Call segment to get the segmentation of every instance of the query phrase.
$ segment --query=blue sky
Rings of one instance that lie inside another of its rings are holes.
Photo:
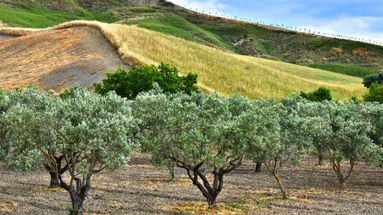
[[[267,23],[282,24],[292,26],[299,28],[305,28],[317,31],[329,33],[339,34],[356,37],[361,37],[378,41],[383,42],[383,0],[249,0],[169,0],[172,2],[190,8],[207,11],[216,12],[248,19],[254,19],[261,20]]]

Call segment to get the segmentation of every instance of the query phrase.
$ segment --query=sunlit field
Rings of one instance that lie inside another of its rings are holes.
[[[171,36],[137,27],[118,24],[107,24],[98,22],[84,21],[73,21],[56,26],[51,29],[59,29],[84,25],[97,27],[118,51],[124,61],[132,61],[138,64],[148,65],[162,62],[170,64],[179,68],[182,74],[186,74],[190,72],[198,74],[199,78],[199,87],[208,92],[218,92],[224,95],[229,95],[237,93],[253,98],[260,97],[282,97],[291,95],[292,92],[307,91],[311,91],[323,86],[331,89],[335,99],[347,99],[353,96],[361,97],[365,90],[362,84],[362,78],[349,76],[292,64],[229,53],[215,48],[202,45]],[[4,34],[18,35],[22,35],[49,29],[5,28],[1,28],[0,32]]]

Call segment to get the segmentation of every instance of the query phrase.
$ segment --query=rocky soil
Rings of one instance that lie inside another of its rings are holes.
[[[309,159],[300,167],[286,166],[282,168],[282,176],[290,196],[289,200],[278,199],[279,191],[272,176],[265,171],[255,174],[254,171],[255,165],[250,162],[246,162],[240,168],[226,176],[223,190],[218,199],[221,207],[230,206],[232,210],[217,212],[211,214],[336,214],[340,215],[373,214],[379,215],[383,214],[383,169],[361,165],[348,184],[347,191],[341,192],[337,190],[336,178],[329,166],[320,167],[315,165],[315,160]],[[167,171],[156,169],[149,164],[147,155],[135,154],[129,167],[113,172],[104,172],[94,177],[91,191],[85,205],[87,214],[175,214],[208,213],[204,211],[198,212],[198,208],[205,205],[204,199],[200,192],[192,185],[182,169],[176,170],[176,180],[172,182],[167,181]],[[68,194],[62,189],[46,189],[49,182],[49,176],[43,170],[25,173],[11,171],[2,163],[0,169],[0,215],[16,214],[20,215],[29,214],[67,214],[70,201]]]

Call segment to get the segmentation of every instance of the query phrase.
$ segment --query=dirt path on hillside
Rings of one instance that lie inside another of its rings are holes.
[[[91,87],[94,82],[98,82],[105,77],[104,72],[112,72],[120,68],[129,69],[132,65],[124,64],[115,50],[111,45],[97,29],[90,27],[74,27],[68,29],[44,31],[35,34],[8,39],[2,36],[3,41],[0,41],[0,87],[7,89],[18,87],[24,87],[31,83],[36,85],[43,89],[52,89],[59,90],[74,85],[78,85],[84,87]]]
[[[280,194],[273,177],[265,171],[258,174],[254,173],[255,165],[251,162],[246,162],[240,168],[225,176],[223,189],[218,199],[219,204],[225,203],[238,209],[249,207],[250,209],[231,214],[296,214],[319,215],[324,214],[351,215],[383,215],[383,172],[381,168],[368,167],[362,164],[358,168],[348,184],[347,191],[338,192],[335,175],[329,166],[319,167],[315,165],[316,159],[309,159],[300,167],[285,166],[281,172],[283,181],[291,197],[289,200],[282,200],[274,197]],[[191,214],[184,211],[176,211],[191,206],[194,210],[206,204],[202,195],[191,183],[182,169],[177,169],[175,182],[166,181],[168,172],[156,169],[148,163],[148,156],[136,154],[130,163],[129,167],[113,172],[105,172],[94,176],[90,193],[85,205],[88,214],[134,214],[167,214]],[[67,214],[66,208],[71,204],[68,194],[62,190],[49,190],[45,188],[49,183],[49,175],[44,171],[38,171],[27,173],[9,171],[4,164],[0,164],[0,214],[4,215]],[[230,214],[225,212],[220,214]]]

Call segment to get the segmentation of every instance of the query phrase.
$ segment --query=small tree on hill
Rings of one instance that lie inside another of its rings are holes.
[[[312,92],[307,93],[303,92],[301,92],[300,96],[306,99],[311,101],[320,102],[328,100],[332,100],[331,91],[330,89],[323,87],[321,87],[316,90]]]
[[[241,111],[241,105],[231,105],[240,103],[241,98],[230,100],[221,98],[216,95],[210,95],[194,94],[190,95],[180,94],[170,95],[145,93],[137,97],[136,101],[137,114],[142,123],[143,128],[141,134],[141,146],[151,153],[152,157],[155,161],[163,161],[171,160],[175,162],[178,167],[184,169],[192,182],[201,192],[208,202],[209,207],[216,207],[216,199],[223,187],[224,175],[230,172],[240,165],[243,157],[244,146],[236,134],[237,116]],[[208,174],[213,176],[212,180],[208,180]],[[159,165],[164,164],[160,162]]]
[[[8,138],[13,146],[21,145],[33,145],[34,149],[29,150],[24,157],[28,158],[35,155],[40,157],[53,164],[56,172],[58,171],[56,156],[52,154],[51,150],[62,156],[69,175],[68,182],[59,173],[60,186],[68,192],[71,198],[72,204],[71,214],[81,214],[84,201],[90,189],[91,180],[92,176],[107,168],[114,169],[127,163],[132,148],[131,135],[137,130],[131,114],[129,102],[113,93],[106,96],[99,96],[91,93],[84,89],[74,88],[67,92],[64,97],[51,100],[43,111],[33,109],[22,103],[13,106],[7,113],[7,118],[12,131]]]
[[[183,92],[189,94],[194,92],[198,92],[198,88],[194,85],[197,83],[197,75],[190,73],[186,76],[179,76],[178,69],[162,63],[158,67],[152,66],[147,67],[147,66],[134,67],[128,72],[122,69],[118,69],[115,73],[106,73],[108,79],[104,79],[101,83],[95,83],[95,92],[99,94],[104,95],[111,91],[115,91],[119,95],[124,98],[133,99],[141,92],[148,91],[152,89],[154,83],[158,83],[161,88],[165,92],[172,93]]]
[[[365,77],[364,76],[363,84],[366,88],[370,88],[370,86],[374,83],[382,84],[383,82],[383,70],[382,70],[377,74],[375,74],[369,75]]]
[[[364,96],[364,101],[369,102],[378,102],[382,104],[383,102],[383,84],[374,83],[369,87],[368,91]]]

